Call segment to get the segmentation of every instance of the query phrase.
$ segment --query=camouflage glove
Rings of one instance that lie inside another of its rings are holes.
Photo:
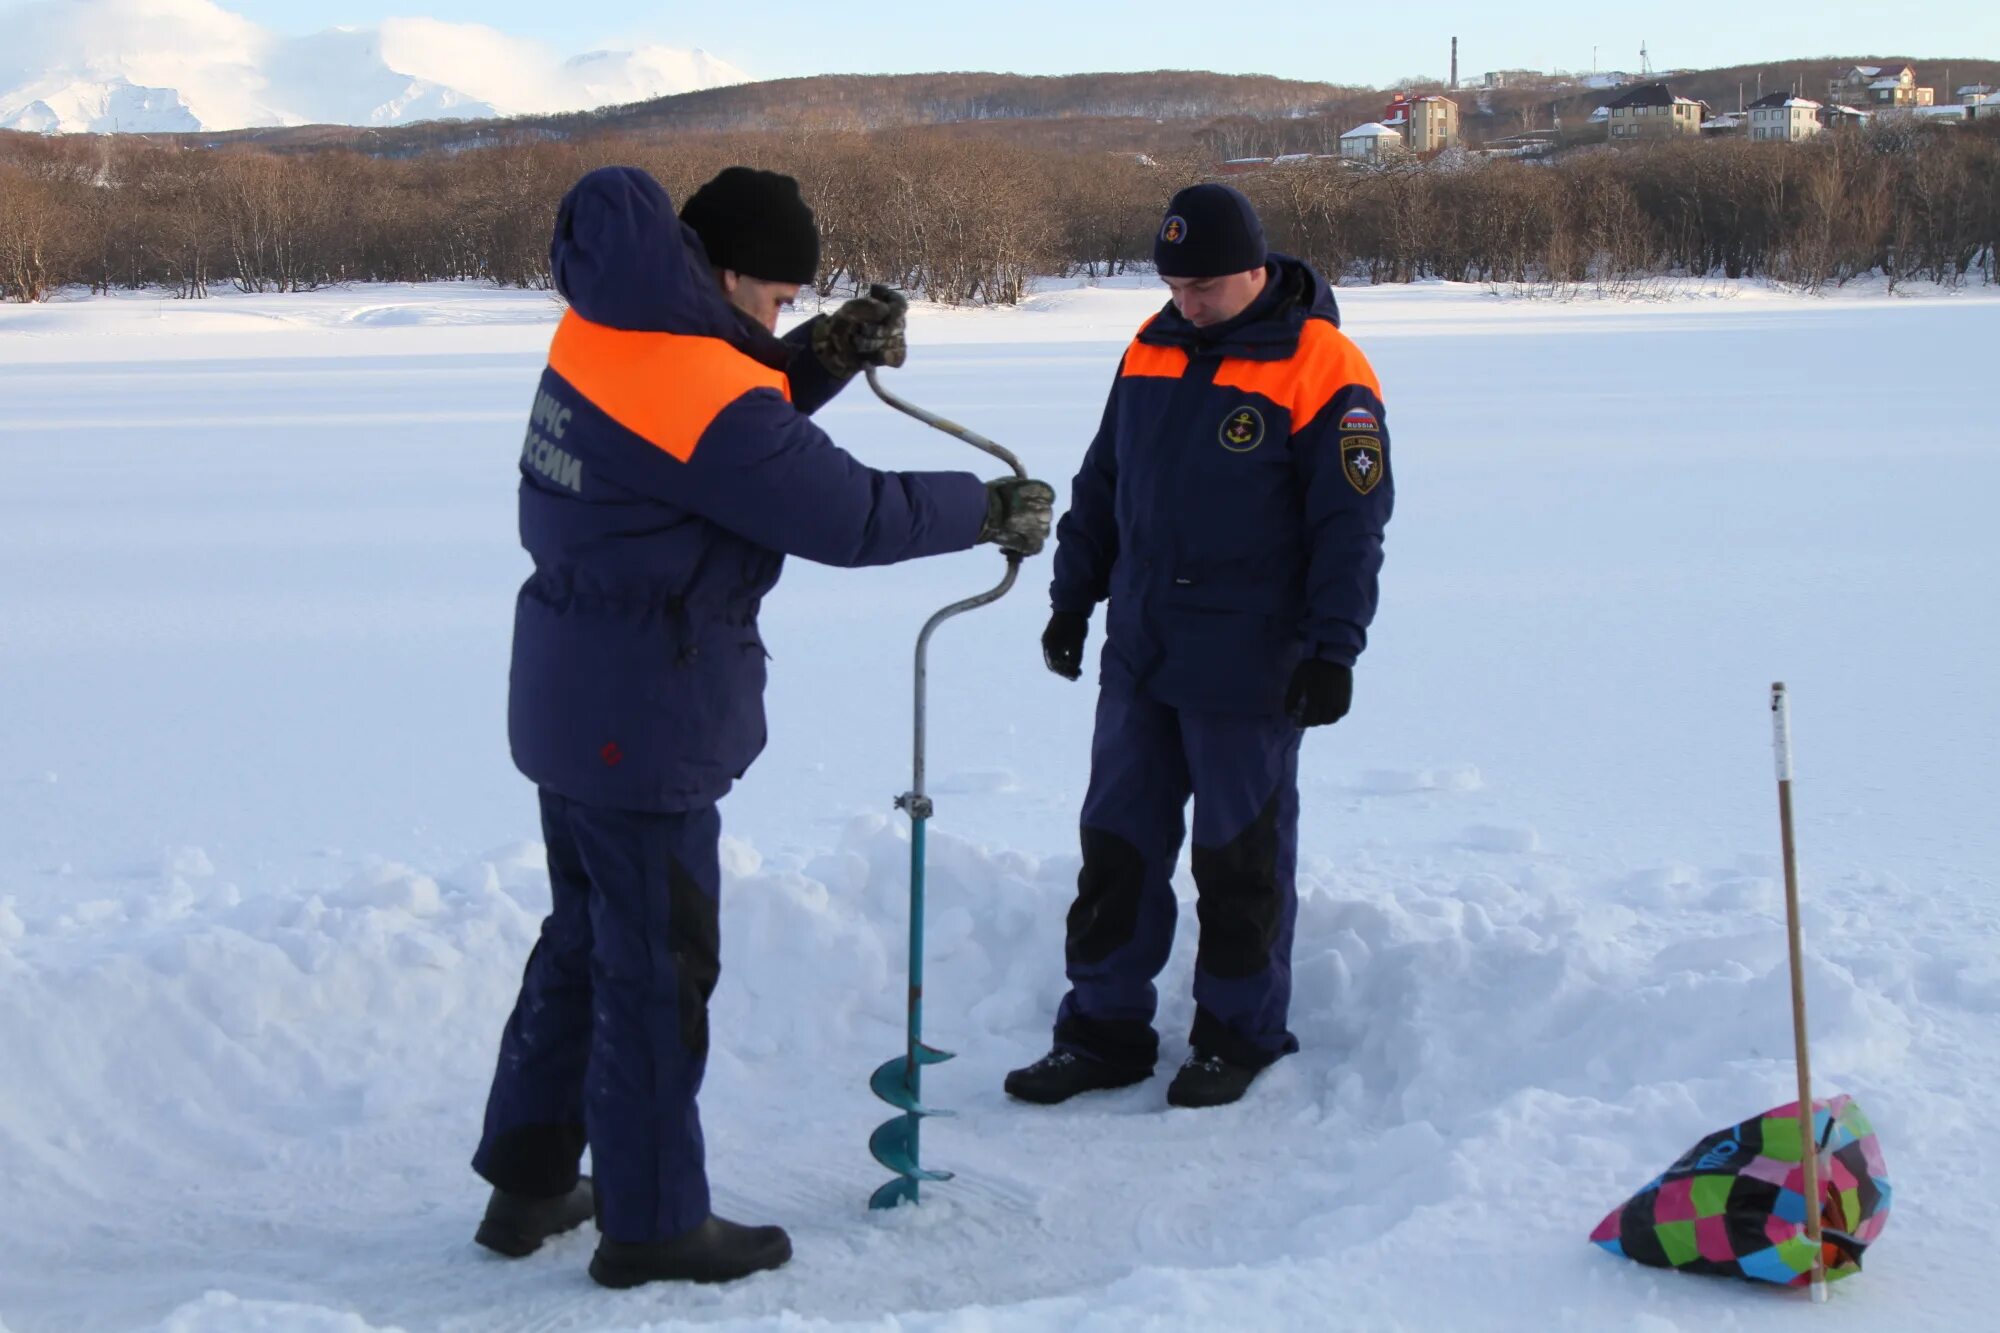
[[[1007,478],[987,483],[987,513],[978,541],[997,544],[1005,551],[1022,556],[1039,554],[1050,532],[1055,494],[1051,487],[1041,481]]]
[[[905,324],[908,300],[900,293],[882,284],[873,284],[868,295],[851,298],[813,328],[813,352],[828,372],[844,380],[869,367],[902,367],[907,357]]]

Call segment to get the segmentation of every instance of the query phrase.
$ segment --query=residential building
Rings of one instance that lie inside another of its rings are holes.
[[[1890,109],[1934,105],[1935,89],[1917,86],[1914,71],[1911,66],[1887,67],[1865,65],[1851,68],[1830,81],[1828,101],[1835,104],[1857,105],[1872,109]]]
[[[1389,103],[1381,123],[1403,134],[1408,151],[1419,153],[1430,153],[1460,146],[1460,112],[1456,101],[1443,96],[1429,95],[1413,98],[1400,93]]]
[[[1371,122],[1354,128],[1341,136],[1340,146],[1342,159],[1367,162],[1387,160],[1405,152],[1405,141],[1398,130],[1379,122]]]
[[[1746,132],[1749,121],[1749,114],[1746,110],[1737,112],[1721,113],[1703,121],[1700,128],[1704,137],[1740,136]]]
[[[1704,103],[1674,93],[1666,82],[1657,82],[1636,88],[1608,104],[1606,109],[1610,141],[1614,143],[1699,136],[1708,109]]]
[[[1838,131],[1853,131],[1865,128],[1871,118],[1872,113],[1849,106],[1833,104],[1822,106],[1818,115],[1823,129]]]
[[[1778,92],[1752,103],[1748,109],[1750,139],[1758,141],[1796,142],[1817,135],[1823,128],[1819,117],[1823,107],[1821,103],[1796,97],[1786,92]]]
[[[1975,84],[1962,87],[1955,91],[1958,104],[1970,107],[1979,105],[1982,101],[2000,90],[1991,85]]]
[[[1969,114],[1975,120],[2000,122],[2000,91],[1987,96],[1971,108]]]
[[[1539,71],[1520,69],[1486,72],[1483,78],[1483,86],[1487,89],[1501,89],[1513,87],[1541,87],[1547,80],[1547,76]]]
[[[1871,100],[1868,95],[1869,85],[1885,73],[1882,67],[1871,65],[1859,65],[1837,74],[1829,80],[1827,102],[1836,105],[1867,102]]]

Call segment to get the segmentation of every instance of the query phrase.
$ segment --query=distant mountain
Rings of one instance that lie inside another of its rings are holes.
[[[187,132],[201,130],[202,124],[175,89],[136,86],[121,75],[94,80],[67,73],[57,73],[0,95],[0,127],[37,133],[123,128],[151,132]]]
[[[373,29],[337,28],[301,38],[280,37],[209,0],[46,0],[6,11],[7,40],[0,44],[0,128],[45,133],[185,133],[313,124],[382,127],[432,120],[573,112],[744,82],[747,75],[705,52],[653,46],[623,51],[595,51],[565,60],[550,48],[485,27],[423,19],[392,19]]]

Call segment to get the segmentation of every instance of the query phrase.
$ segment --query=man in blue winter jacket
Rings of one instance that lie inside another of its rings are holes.
[[[1193,796],[1193,868],[1199,925],[1191,1053],[1167,1089],[1170,1105],[1199,1108],[1237,1101],[1262,1069],[1298,1046],[1288,1029],[1299,807],[1296,775],[1302,729],[1336,723],[1349,709],[1352,669],[1373,615],[1393,488],[1384,405],[1374,371],[1342,331],[1330,286],[1304,263],[1267,252],[1261,224],[1247,198],[1217,183],[1178,192],[1156,235],[1155,259],[1173,297],[1129,345],[1057,534],[1051,617],[1042,642],[1050,671],[1078,680],[1090,613],[1109,600],[1089,783],[1081,818],[1083,864],[1065,938],[1068,982],[1049,1055],[1005,1079],[1010,1095],[1044,1105],[1150,1078],[1158,1055],[1155,980],[1170,956],[1178,905],[1170,882],[1186,832],[1183,810]]]
[[[903,363],[903,300],[883,288],[777,339],[778,309],[816,274],[819,236],[791,178],[731,167],[692,196],[678,218],[659,183],[635,168],[608,168],[587,174],[562,201],[551,246],[552,274],[570,307],[555,334],[520,458],[519,530],[535,566],[517,598],[508,723],[516,766],[538,785],[553,901],[505,1029],[474,1167],[495,1188],[477,1240],[517,1257],[595,1214],[602,1236],[589,1271],[616,1288],[656,1280],[725,1281],[786,1262],[791,1244],[781,1228],[743,1226],[712,1215],[697,1102],[709,1044],[707,1004],[719,974],[719,801],[765,746],[765,659],[757,616],[787,553],[841,567],[885,564],[992,543],[1026,555],[1041,549],[1054,496],[1041,482],[982,482],[971,474],[877,472],[840,450],[808,417],[862,367]],[[595,1181],[578,1174],[584,1146],[591,1149]]]

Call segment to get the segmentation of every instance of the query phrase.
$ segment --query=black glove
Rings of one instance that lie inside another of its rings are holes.
[[[1352,690],[1352,669],[1347,666],[1317,658],[1307,658],[1299,663],[1290,681],[1286,698],[1286,712],[1297,725],[1307,728],[1333,724],[1342,719],[1350,709]]]
[[[902,367],[907,357],[905,325],[908,301],[902,294],[883,284],[873,284],[868,295],[851,298],[813,328],[813,353],[830,374],[846,379],[869,367]]]
[[[987,513],[978,541],[995,543],[1006,551],[1021,555],[1035,555],[1041,551],[1050,531],[1055,493],[1051,487],[1041,481],[1008,478],[987,483]]]
[[[1088,616],[1072,612],[1056,611],[1052,615],[1042,637],[1042,645],[1045,663],[1051,672],[1072,682],[1080,679],[1084,646],[1088,630]]]

